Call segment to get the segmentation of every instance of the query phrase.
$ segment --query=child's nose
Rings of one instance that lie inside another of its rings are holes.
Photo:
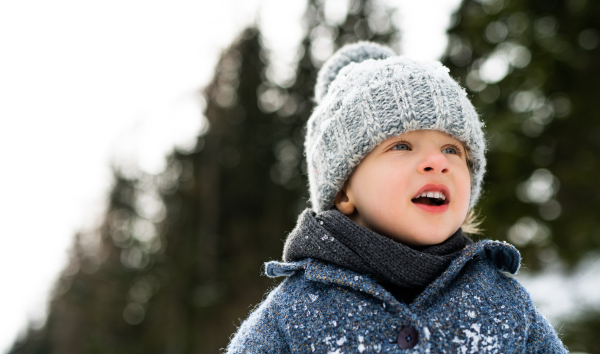
[[[418,170],[421,173],[449,173],[449,166],[448,161],[444,155],[439,151],[435,151],[426,153],[419,165]]]

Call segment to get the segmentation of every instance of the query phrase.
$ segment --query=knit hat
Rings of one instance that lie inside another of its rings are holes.
[[[479,199],[486,162],[484,154],[486,147],[482,128],[483,124],[463,88],[448,75],[449,70],[439,62],[414,60],[404,56],[397,56],[390,48],[369,42],[360,42],[342,47],[323,65],[318,74],[315,90],[315,100],[317,104],[307,123],[307,133],[305,141],[305,153],[307,160],[311,206],[316,213],[334,208],[334,198],[354,169],[369,152],[386,139],[411,131],[429,129],[447,133],[465,144],[472,160],[470,210]]]

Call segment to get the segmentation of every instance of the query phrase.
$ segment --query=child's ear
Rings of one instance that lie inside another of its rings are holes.
[[[349,197],[346,191],[346,186],[343,187],[336,195],[334,202],[337,209],[341,212],[346,215],[350,215],[355,212],[355,207],[352,200]]]

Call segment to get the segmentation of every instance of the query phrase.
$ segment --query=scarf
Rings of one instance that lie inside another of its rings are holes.
[[[297,225],[288,236],[285,242],[283,256],[285,262],[297,261],[306,258],[312,258],[336,264],[358,273],[369,275],[394,295],[400,302],[410,303],[434,280],[447,268],[453,259],[459,255],[461,250],[472,241],[463,234],[460,228],[445,241],[437,245],[418,247],[410,247],[359,225],[337,210],[328,210],[318,214],[307,208],[299,217]]]

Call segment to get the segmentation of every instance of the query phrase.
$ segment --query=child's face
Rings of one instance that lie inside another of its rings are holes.
[[[358,224],[402,243],[413,246],[421,246],[439,244],[456,232],[466,217],[470,198],[470,173],[467,165],[464,147],[460,141],[445,133],[433,130],[419,130],[406,133],[387,139],[371,151],[359,164],[335,199],[336,208]],[[439,207],[428,198],[417,198],[424,191],[438,191],[445,190],[445,202]]]

